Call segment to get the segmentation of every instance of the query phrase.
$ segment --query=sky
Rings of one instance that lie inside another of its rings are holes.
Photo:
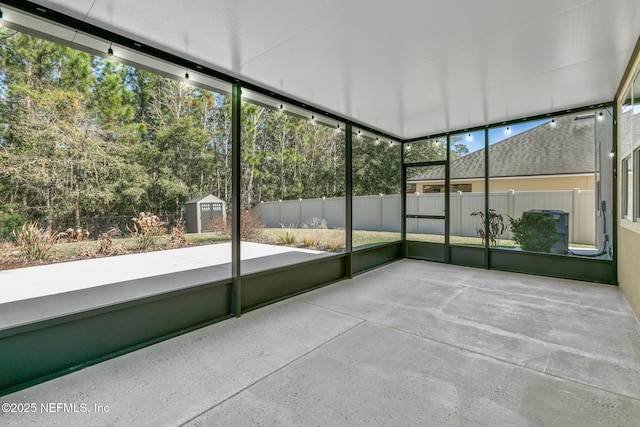
[[[547,122],[550,119],[543,119],[545,120],[534,121],[518,124],[508,126],[510,133],[506,133],[507,126],[503,127],[493,128],[489,130],[489,143],[490,145],[521,133]],[[484,148],[484,131],[471,132],[471,139],[468,138],[468,135],[464,135],[461,142],[466,145],[470,153]]]

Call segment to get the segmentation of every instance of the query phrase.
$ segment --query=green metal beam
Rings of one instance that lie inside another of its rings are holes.
[[[404,164],[405,150],[405,146],[403,143],[401,146],[401,181],[401,239],[403,243],[401,251],[401,256],[405,257],[407,252],[406,249],[407,234],[406,229],[406,196],[407,176],[406,165]]]
[[[619,221],[618,214],[618,162],[619,158],[618,143],[618,131],[617,127],[618,113],[618,100],[616,99],[612,108],[613,111],[612,142],[613,161],[612,166],[612,185],[613,189],[612,200],[612,221],[611,240],[610,244],[614,249],[612,256],[613,264],[613,280],[616,285],[618,283],[617,243],[617,225]],[[640,37],[636,49],[636,53],[640,48]]]
[[[445,263],[450,263],[450,192],[450,164],[451,160],[450,151],[450,146],[451,142],[448,134],[446,140],[447,141],[446,145],[447,149],[446,153],[445,174],[445,183],[444,204],[445,208],[444,229],[444,243],[445,247],[444,260]]]
[[[484,151],[484,192],[485,190],[484,199],[484,214],[485,220],[484,224],[485,228],[485,257],[484,268],[489,270],[490,266],[489,248],[490,250],[490,237],[489,211],[490,207],[489,204],[490,196],[489,169],[489,131],[487,127],[484,131],[485,138]]]
[[[240,250],[241,241],[240,232],[241,204],[240,206],[241,176],[241,95],[242,90],[239,83],[235,83],[232,88],[232,207],[231,211],[232,221],[231,237],[232,239],[232,261],[231,265],[232,269],[231,275],[233,280],[231,304],[231,312],[237,317],[241,316],[242,301],[241,300],[242,291],[241,282],[241,255]]]
[[[353,140],[352,125],[347,122],[345,132],[345,178],[346,200],[346,205],[345,209],[346,213],[345,225],[346,233],[346,251],[347,255],[345,277],[352,278],[353,272],[352,268],[353,236],[353,185],[352,180],[353,176],[352,159],[352,142]]]

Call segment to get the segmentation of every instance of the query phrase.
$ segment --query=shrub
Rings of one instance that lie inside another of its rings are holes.
[[[510,224],[513,235],[513,240],[521,246],[523,250],[538,252],[550,252],[551,247],[558,241],[558,236],[555,221],[550,217],[526,212],[517,220],[510,219]]]
[[[10,241],[13,239],[15,230],[19,230],[21,226],[27,222],[28,218],[23,215],[15,213],[0,213],[0,241]]]
[[[67,228],[64,233],[60,233],[60,237],[66,237],[69,242],[80,242],[84,240],[89,237],[89,231],[84,228]]]
[[[96,256],[96,252],[93,248],[86,246],[82,246],[77,249],[76,256],[79,258],[92,258]]]
[[[178,248],[182,247],[187,246],[188,243],[185,236],[185,232],[184,221],[176,221],[172,229],[171,234],[171,248]]]
[[[117,245],[113,245],[109,250],[109,251],[108,255],[112,256],[119,255],[123,255],[128,253],[128,251],[125,247],[124,245],[119,244]]]
[[[137,248],[141,250],[146,251],[156,246],[159,237],[166,233],[166,230],[163,223],[157,216],[150,212],[142,212],[136,217],[132,218],[133,224],[133,230],[128,229],[137,245]]]
[[[101,233],[97,241],[97,253],[101,254],[102,255],[110,255],[112,246],[112,241],[108,234],[109,233]]]
[[[325,219],[321,218],[313,217],[314,218],[310,218],[303,224],[303,228],[312,229],[328,229],[327,224]]]
[[[47,229],[41,228],[34,222],[30,222],[22,225],[19,230],[13,230],[13,235],[19,247],[20,252],[23,257],[28,260],[45,260],[50,256],[50,252],[52,248],[59,239],[59,233]]]
[[[221,217],[217,217],[210,220],[207,224],[207,229],[213,232],[221,235],[225,235],[230,237],[231,233],[231,220],[226,218]]]
[[[265,227],[265,224],[261,221],[260,217],[250,211],[241,211],[241,226],[240,235],[242,239],[251,239],[256,238],[261,234],[261,229]]]
[[[258,216],[250,211],[246,210],[241,212],[240,221],[241,225],[240,234],[241,239],[246,240],[250,240],[259,237],[261,230],[265,225]],[[213,232],[224,235],[231,236],[231,220],[228,216],[226,219],[221,217],[213,219],[210,229],[214,231]]]

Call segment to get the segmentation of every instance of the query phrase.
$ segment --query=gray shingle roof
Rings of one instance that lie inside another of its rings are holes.
[[[580,116],[571,116],[556,118],[554,125],[550,121],[541,125],[489,146],[490,169],[488,174],[492,177],[513,177],[591,173],[595,172],[595,151],[594,114],[588,114]],[[483,149],[451,161],[450,166],[451,179],[484,178],[484,166],[485,150]],[[441,180],[444,175],[444,166],[430,168],[426,172],[408,179],[409,182],[433,180]]]
[[[204,203],[211,202],[221,202],[225,203],[224,202],[223,200],[211,194],[207,195],[196,197],[186,202],[185,204],[194,204],[200,202],[206,202]]]

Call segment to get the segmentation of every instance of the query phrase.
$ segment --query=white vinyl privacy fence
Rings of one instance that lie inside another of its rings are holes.
[[[557,210],[567,212],[569,221],[569,242],[594,245],[595,241],[597,215],[594,190],[574,190],[564,191],[519,192],[513,191],[489,193],[489,207],[501,214],[516,218],[520,217],[523,212],[534,209]],[[324,219],[329,228],[345,228],[345,198],[324,198],[322,199],[306,199],[271,202],[264,202],[255,207],[254,211],[268,227],[294,226],[301,227],[312,218]],[[353,230],[361,230],[399,232],[401,225],[401,195],[377,195],[375,196],[362,196],[353,198]],[[481,218],[470,214],[484,209],[484,193],[457,192],[450,195],[450,216],[451,236],[477,237],[476,230]],[[415,194],[407,194],[407,215],[445,215],[444,194]],[[444,234],[444,220],[417,219],[409,218],[407,222],[407,233]],[[511,232],[507,230],[500,238],[511,239]]]

